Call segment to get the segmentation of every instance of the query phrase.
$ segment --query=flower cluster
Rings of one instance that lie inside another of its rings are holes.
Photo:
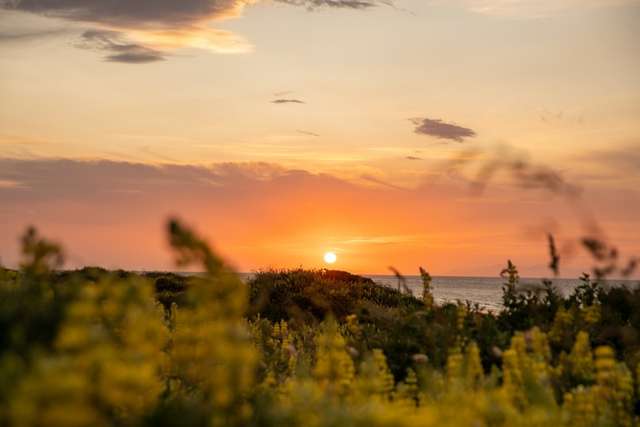
[[[205,272],[189,279],[179,294],[159,297],[158,283],[143,275],[94,269],[73,273],[55,273],[62,255],[57,246],[42,240],[31,230],[24,239],[25,263],[20,271],[0,270],[0,424],[11,426],[146,426],[150,425],[213,426],[435,426],[637,426],[640,365],[636,366],[638,347],[613,348],[600,331],[602,321],[613,318],[607,295],[587,280],[570,299],[559,299],[549,288],[546,300],[518,293],[518,271],[510,261],[505,271],[505,311],[497,316],[462,303],[439,306],[434,303],[430,276],[422,269],[423,299],[388,292],[364,280],[352,280],[342,288],[323,271],[320,283],[329,286],[329,304],[319,301],[317,283],[309,290],[296,279],[314,276],[297,271],[293,282],[285,275],[277,276],[298,295],[273,294],[292,305],[285,307],[250,307],[251,291],[194,233],[175,222],[170,225],[170,240],[181,266],[196,262]],[[319,317],[299,316],[292,297],[313,308],[335,306],[338,310],[317,310]],[[618,347],[624,347],[635,332],[635,318],[627,321]],[[549,320],[516,331],[506,320],[533,323],[540,318]],[[161,291],[171,288],[164,277]]]

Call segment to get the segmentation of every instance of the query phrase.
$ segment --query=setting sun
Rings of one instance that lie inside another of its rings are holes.
[[[325,263],[329,264],[333,264],[337,261],[337,257],[335,253],[333,252],[326,252],[324,255],[324,259]]]

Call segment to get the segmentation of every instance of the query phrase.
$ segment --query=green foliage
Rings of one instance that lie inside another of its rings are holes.
[[[350,314],[357,314],[380,308],[384,309],[410,307],[416,308],[421,306],[420,302],[409,296],[398,291],[377,285],[372,280],[340,271],[324,270],[311,271],[299,269],[288,271],[269,271],[259,272],[249,281],[251,316],[259,315],[272,321],[291,320],[302,322],[320,322],[329,314],[341,320]]]
[[[169,240],[180,266],[194,265],[205,273],[188,277],[169,273],[138,274],[90,267],[75,271],[57,271],[63,261],[61,249],[29,229],[23,240],[23,260],[20,271],[0,269],[0,426],[308,426],[549,426],[629,426],[638,424],[640,355],[640,290],[605,285],[584,275],[580,286],[567,298],[560,297],[549,280],[539,289],[521,289],[517,267],[510,261],[505,269],[504,310],[494,315],[468,303],[435,305],[429,273],[420,268],[424,289],[419,299],[400,291],[380,286],[368,279],[337,271],[266,271],[243,283],[197,234],[173,220],[169,225]]]

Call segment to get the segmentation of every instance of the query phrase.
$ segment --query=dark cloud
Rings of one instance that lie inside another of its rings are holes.
[[[76,21],[98,23],[130,28],[147,28],[152,26],[170,28],[190,26],[203,20],[220,18],[232,15],[248,2],[241,0],[0,0],[0,6],[7,9],[29,12]]]
[[[271,101],[271,103],[278,104],[296,103],[297,104],[305,104],[305,102],[301,100],[297,99],[278,99]]]
[[[223,53],[238,53],[250,51],[252,46],[243,38],[231,32],[211,28],[210,21],[239,17],[246,6],[264,0],[0,0],[0,10],[31,13],[43,16],[64,19],[74,23],[93,24],[97,28],[89,41],[96,43],[99,49],[112,52],[106,57],[106,61],[136,64],[153,62],[165,59],[165,52],[187,47],[193,47]],[[301,6],[313,9],[320,7],[363,9],[381,4],[390,4],[390,0],[273,0],[278,2]],[[168,44],[148,42],[144,44],[125,42],[122,36],[115,37],[113,33],[105,33],[105,29],[114,30],[118,33],[131,35],[132,39],[152,40],[169,39],[173,42]],[[0,34],[0,41],[7,40],[28,39],[48,34],[14,34],[5,31],[5,35]],[[276,103],[299,102],[296,100],[284,100]],[[147,38],[138,36],[147,32],[151,36]],[[103,40],[106,36],[110,40]]]
[[[325,7],[355,9],[366,9],[382,5],[391,5],[394,3],[389,0],[275,0],[279,2],[299,6],[303,6],[312,9],[323,7]]]
[[[405,159],[410,160],[423,160],[422,158],[414,156],[406,156]]]
[[[147,29],[151,27],[162,28],[180,28],[189,27],[207,20],[237,16],[241,13],[243,7],[254,2],[254,0],[0,0],[0,7],[7,9],[34,13],[76,21],[104,24],[124,28],[134,28]],[[392,0],[275,0],[281,3],[302,6],[312,9],[320,7],[365,9],[384,4],[391,5]]]
[[[445,122],[439,119],[420,118],[412,119],[411,120],[416,126],[414,133],[431,136],[441,139],[446,139],[458,142],[463,142],[465,138],[472,138],[476,136],[476,132],[472,129],[459,126],[455,124]]]
[[[165,54],[159,51],[139,44],[127,42],[122,33],[114,31],[98,30],[88,30],[82,34],[78,47],[107,52],[106,60],[110,62],[116,62],[134,64],[140,64],[161,61],[165,59]]]

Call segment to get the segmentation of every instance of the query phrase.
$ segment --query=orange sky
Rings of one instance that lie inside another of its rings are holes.
[[[355,3],[345,0],[181,0],[179,7],[174,1],[36,0],[0,3],[0,262],[16,265],[18,235],[30,223],[67,246],[69,267],[90,264],[137,269],[171,269],[162,226],[170,215],[178,215],[201,231],[239,269],[245,271],[268,267],[321,267],[324,251],[336,251],[336,267],[360,273],[386,273],[390,264],[410,275],[422,264],[435,274],[496,275],[509,257],[520,265],[525,275],[547,275],[546,233],[556,233],[563,252],[563,275],[574,276],[591,266],[577,242],[582,235],[594,233],[593,225],[626,255],[640,254],[637,212],[640,202],[640,57],[638,51],[640,4],[637,0],[367,0]],[[483,169],[501,159],[484,192],[472,191]],[[513,170],[517,161],[527,165],[525,177]]]
[[[93,264],[134,269],[171,269],[170,257],[165,245],[164,224],[168,217],[176,214],[201,231],[240,271],[270,267],[321,267],[324,251],[334,251],[338,256],[337,267],[361,273],[385,273],[389,265],[411,274],[422,264],[436,274],[495,275],[508,257],[516,260],[528,275],[545,275],[547,258],[546,232],[554,232],[562,249],[564,274],[575,275],[590,264],[574,243],[578,237],[591,232],[586,197],[602,202],[598,209],[599,225],[625,254],[638,253],[638,235],[633,233],[637,218],[633,212],[640,206],[637,190],[590,190],[577,200],[544,189],[524,190],[520,185],[490,182],[482,195],[474,192],[462,176],[450,169],[443,177],[426,176],[423,183],[411,188],[358,185],[333,176],[286,169],[266,164],[223,164],[213,167],[157,166],[109,161],[0,160],[5,184],[0,190],[3,198],[1,243],[3,260],[11,264],[16,262],[18,232],[29,224],[37,224],[45,234],[65,243],[70,267]]]

